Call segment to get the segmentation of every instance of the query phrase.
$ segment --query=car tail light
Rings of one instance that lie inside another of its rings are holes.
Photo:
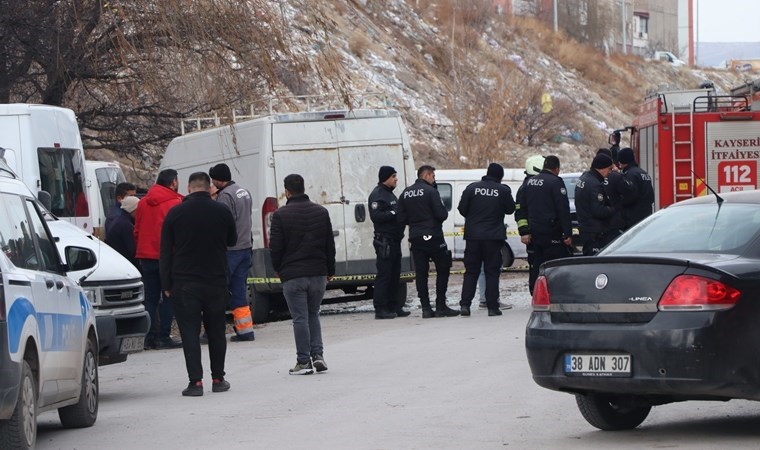
[[[269,243],[270,231],[273,213],[277,210],[277,202],[276,198],[272,197],[267,197],[264,202],[262,209],[262,223],[264,246],[265,248],[269,248]]]
[[[719,310],[728,309],[734,306],[741,295],[740,291],[719,281],[695,275],[680,275],[671,282],[660,299],[658,306],[660,311],[687,310]]]
[[[536,279],[532,300],[532,307],[534,311],[548,311],[550,308],[550,298],[547,281],[544,276],[541,276]]]

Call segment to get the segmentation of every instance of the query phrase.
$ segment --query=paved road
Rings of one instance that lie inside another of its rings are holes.
[[[529,315],[528,295],[513,286],[525,286],[520,274],[502,282],[502,290],[517,306],[502,317],[491,317],[476,308],[471,318],[421,319],[419,308],[408,318],[379,321],[368,311],[324,315],[323,322],[328,372],[309,376],[289,376],[287,371],[296,361],[290,322],[279,322],[258,326],[254,343],[235,343],[228,346],[228,378],[233,387],[228,393],[210,393],[210,379],[202,398],[182,398],[179,393],[186,384],[181,350],[151,351],[131,356],[127,363],[101,368],[101,401],[98,421],[92,429],[62,430],[55,412],[40,415],[38,449],[158,448],[163,449],[312,448],[349,449],[451,448],[456,449],[493,448],[529,449],[550,448],[576,449],[603,448],[639,449],[644,448],[760,448],[760,403],[741,401],[724,403],[694,402],[657,407],[638,430],[614,433],[597,431],[582,419],[572,396],[541,389],[532,382],[524,351],[524,327]],[[452,276],[452,287],[462,280]]]

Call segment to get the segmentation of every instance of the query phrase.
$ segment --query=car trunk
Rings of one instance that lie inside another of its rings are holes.
[[[571,260],[566,259],[556,266],[551,263],[546,264],[544,274],[547,280],[551,303],[550,308],[552,321],[563,323],[646,323],[654,317],[658,310],[657,304],[661,296],[672,280],[687,269],[688,261],[657,258],[584,257]]]

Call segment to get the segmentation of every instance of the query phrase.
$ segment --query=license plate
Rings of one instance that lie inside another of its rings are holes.
[[[121,352],[124,353],[136,352],[143,351],[144,347],[144,337],[136,336],[138,337],[127,337],[122,339],[121,344]]]
[[[624,354],[565,354],[565,375],[572,376],[603,377],[627,377],[631,376],[631,356]]]

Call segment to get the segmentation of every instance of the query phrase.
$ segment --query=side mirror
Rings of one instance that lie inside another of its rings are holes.
[[[66,262],[67,266],[67,271],[76,271],[89,269],[95,266],[97,262],[96,254],[90,249],[82,247],[68,246],[65,249]]]
[[[48,211],[51,211],[52,207],[52,198],[49,192],[42,190],[38,192],[38,199],[42,204]]]

